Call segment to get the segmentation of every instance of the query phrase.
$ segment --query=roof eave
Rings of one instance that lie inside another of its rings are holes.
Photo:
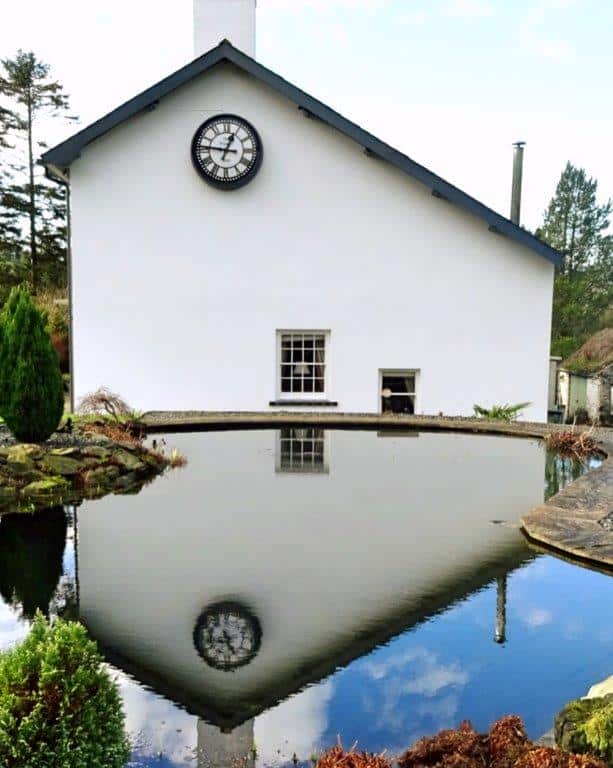
[[[85,146],[135,115],[150,110],[166,95],[223,61],[229,61],[282,94],[299,107],[308,117],[315,117],[356,141],[368,155],[385,160],[427,186],[436,197],[449,202],[485,221],[492,232],[506,236],[530,249],[557,266],[562,263],[562,255],[532,234],[494,211],[469,195],[345,118],[341,115],[263,66],[224,40],[215,48],[144,91],[65,141],[43,154],[40,161],[44,166],[65,169],[78,157]]]

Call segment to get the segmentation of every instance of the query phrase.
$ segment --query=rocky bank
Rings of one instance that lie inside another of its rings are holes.
[[[39,508],[61,503],[72,503],[84,499],[99,498],[110,493],[121,494],[138,493],[145,484],[164,471],[170,463],[163,454],[148,449],[143,445],[115,442],[102,435],[87,433],[53,438],[45,445],[13,444],[6,440],[0,441],[0,513],[33,511]]]

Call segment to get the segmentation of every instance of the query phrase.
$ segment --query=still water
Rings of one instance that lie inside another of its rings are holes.
[[[189,466],[159,479],[135,496],[117,496],[29,516],[6,516],[0,520],[0,647],[7,647],[28,633],[28,620],[39,606],[49,613],[81,618],[99,644],[120,684],[134,749],[133,766],[232,766],[239,760],[258,767],[303,762],[338,739],[370,750],[398,752],[420,737],[468,718],[482,730],[495,718],[514,711],[522,715],[533,738],[545,733],[563,704],[613,672],[613,582],[609,577],[530,550],[516,526],[520,515],[581,473],[582,468],[547,454],[538,442],[478,435],[293,430],[225,432],[167,436],[167,443],[187,455]]]

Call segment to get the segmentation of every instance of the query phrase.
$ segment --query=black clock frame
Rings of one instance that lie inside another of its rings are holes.
[[[263,159],[263,144],[259,133],[249,121],[235,114],[227,113],[222,113],[209,118],[200,125],[193,136],[191,144],[191,157],[194,167],[200,176],[212,187],[226,191],[232,191],[241,188],[253,180],[261,167]],[[243,176],[234,180],[222,181],[215,179],[208,175],[202,167],[198,155],[198,144],[201,134],[205,132],[210,124],[219,122],[224,120],[237,121],[244,124],[253,135],[256,143],[255,154],[255,162],[249,171]]]
[[[236,601],[223,601],[211,605],[205,608],[198,618],[193,631],[193,642],[198,653],[205,663],[214,669],[222,671],[233,671],[248,664],[253,660],[260,650],[262,638],[262,631],[259,619],[250,609],[243,604]],[[218,663],[206,654],[206,650],[202,645],[202,630],[211,615],[219,614],[225,612],[234,613],[250,624],[254,639],[254,645],[248,656],[231,666]]]

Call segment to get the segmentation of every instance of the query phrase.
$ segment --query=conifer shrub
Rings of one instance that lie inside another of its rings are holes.
[[[45,441],[56,429],[62,416],[64,407],[63,384],[57,353],[50,338],[45,314],[37,307],[27,288],[21,286],[13,290],[2,313],[3,330],[0,357],[0,414],[15,437],[20,441],[37,443]]]
[[[21,290],[15,287],[10,293],[0,313],[0,416],[2,416],[7,397],[7,391],[10,378],[10,371],[5,357],[7,352],[6,331],[9,321],[14,315],[16,307],[19,302],[21,295]]]
[[[124,768],[129,758],[130,750],[124,727],[124,716],[118,690],[105,668],[94,642],[89,639],[83,625],[57,620],[51,627],[39,612],[35,618],[30,634],[23,643],[0,655],[0,765],[7,768]]]

